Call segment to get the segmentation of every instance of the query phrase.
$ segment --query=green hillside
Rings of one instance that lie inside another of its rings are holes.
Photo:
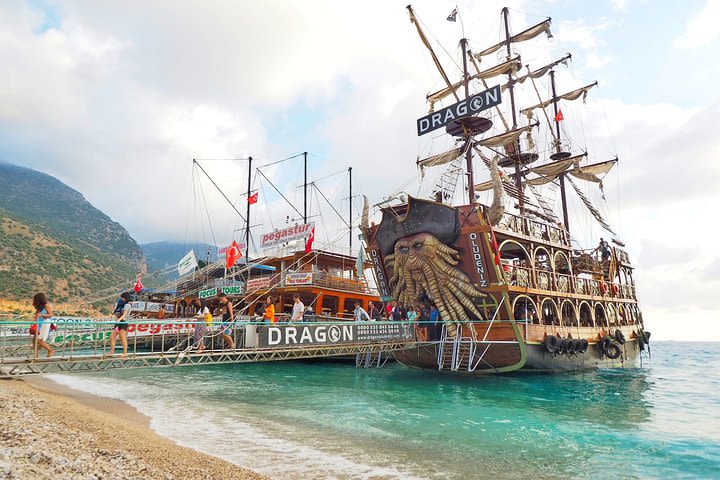
[[[8,164],[0,164],[0,297],[12,299],[27,299],[37,291],[46,291],[54,301],[70,301],[132,278],[143,260],[142,250],[124,228],[87,202],[82,195],[53,177],[33,170]]]

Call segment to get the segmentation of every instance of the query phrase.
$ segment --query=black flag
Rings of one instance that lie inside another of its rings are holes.
[[[447,21],[456,22],[456,17],[458,13],[458,9],[456,8],[448,15],[447,20]]]

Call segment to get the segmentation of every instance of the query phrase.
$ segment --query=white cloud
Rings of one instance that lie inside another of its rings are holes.
[[[696,48],[706,46],[710,44],[720,36],[720,0],[708,0],[700,12],[695,15],[688,21],[685,32],[674,40],[673,45],[678,48]]]

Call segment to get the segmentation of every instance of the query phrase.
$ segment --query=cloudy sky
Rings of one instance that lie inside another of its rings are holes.
[[[191,163],[196,157],[243,213],[247,162],[210,160],[253,156],[258,166],[308,151],[310,173],[333,207],[313,192],[310,214],[329,225],[318,237],[330,242],[339,237],[332,207],[344,214],[348,211],[347,168],[353,166],[353,194],[365,193],[373,204],[398,188],[417,194],[432,190],[433,173],[419,186],[415,158],[452,146],[437,136],[417,139],[414,120],[428,112],[424,94],[443,85],[408,18],[404,0],[353,3],[333,1],[176,1],[170,2],[13,0],[0,3],[0,159],[50,173],[84,194],[88,200],[124,226],[140,243],[161,240],[227,242],[242,223]],[[596,162],[618,154],[620,166],[604,180],[607,201],[598,205],[625,243],[638,270],[636,277],[646,322],[659,339],[720,339],[719,296],[720,255],[716,247],[720,146],[713,140],[720,107],[716,85],[720,67],[714,59],[720,45],[720,0],[669,2],[629,0],[578,2],[568,0],[459,2],[461,22],[444,21],[457,2],[453,1],[415,1],[413,5],[450,76],[459,79],[457,45],[463,29],[475,51],[500,40],[500,7],[509,5],[514,33],[549,16],[553,18],[553,40],[542,37],[523,53],[523,62],[537,67],[557,53],[573,52],[573,64],[557,73],[563,92],[597,79],[601,84],[582,105],[564,107],[568,121],[563,127],[575,150],[590,149]],[[254,211],[258,233],[298,219],[265,179],[255,174],[252,187],[261,193]],[[302,212],[302,162],[296,159],[262,169],[264,173]],[[576,202],[571,206],[577,239],[586,246],[595,245],[599,232],[585,221]]]

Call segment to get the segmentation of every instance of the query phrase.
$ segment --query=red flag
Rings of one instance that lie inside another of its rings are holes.
[[[143,288],[140,277],[138,277],[137,281],[134,286],[134,292],[136,293],[140,292]]]
[[[226,252],[226,268],[228,269],[232,267],[242,255],[236,241],[233,241],[231,245],[228,248]]]
[[[255,192],[255,193],[249,196],[248,199],[248,203],[252,205],[253,204],[257,203],[258,199],[258,196],[259,192]]]
[[[309,253],[312,249],[312,245],[314,241],[315,233],[315,228],[313,227],[311,231],[311,233],[306,242],[305,249],[305,254]]]
[[[558,122],[559,122],[565,119],[564,118],[563,114],[561,110],[559,110],[555,117],[555,121]]]

